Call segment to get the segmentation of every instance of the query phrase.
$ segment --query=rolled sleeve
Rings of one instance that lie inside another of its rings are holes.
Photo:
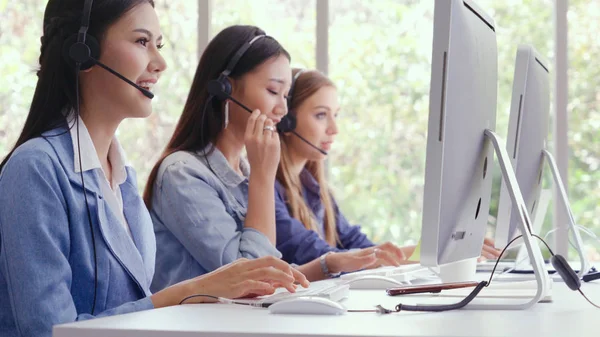
[[[274,256],[279,258],[283,255],[274,247],[266,236],[261,232],[253,228],[244,228],[241,235],[242,239],[240,242],[240,251],[245,252],[246,257]]]
[[[228,213],[223,200],[227,196],[218,192],[213,186],[216,182],[206,174],[180,160],[167,166],[159,180],[160,185],[155,194],[156,202],[152,205],[158,205],[157,212],[162,223],[177,239],[200,265],[207,271],[211,271],[242,257],[252,259],[270,255],[280,257],[280,252],[274,247],[263,233],[249,228],[239,228],[234,218]]]

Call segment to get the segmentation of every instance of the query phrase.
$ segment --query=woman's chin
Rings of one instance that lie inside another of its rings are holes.
[[[136,108],[132,109],[129,117],[132,118],[145,118],[149,117],[152,113],[153,112],[152,105],[149,103],[145,102],[141,104],[137,104]]]
[[[310,160],[313,161],[322,161],[326,159],[327,159],[327,155],[322,153],[315,150],[314,149],[315,154],[311,156]]]

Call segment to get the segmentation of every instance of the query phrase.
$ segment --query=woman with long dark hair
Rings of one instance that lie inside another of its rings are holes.
[[[167,66],[160,53],[162,36],[152,0],[79,0],[49,0],[45,11],[38,80],[28,116],[17,143],[0,165],[0,336],[51,336],[52,326],[56,324],[179,304],[194,294],[228,297],[273,293],[275,284],[294,291],[296,281],[306,285],[306,279],[286,263],[272,257],[252,261],[240,260],[206,275],[181,282],[154,294],[149,289],[154,272],[156,245],[150,216],[137,190],[135,173],[126,163],[124,154],[115,136],[115,131],[124,118],[147,117],[151,112],[151,90]],[[90,47],[93,57],[134,84],[129,84],[89,59],[81,45],[72,47],[76,40]],[[87,34],[77,34],[86,24],[82,18],[90,18]],[[210,297],[195,297],[189,301],[211,301]],[[92,38],[97,40],[99,48],[93,47]]]
[[[157,242],[156,274],[151,289],[158,290],[187,278],[208,273],[239,258],[255,259],[267,256],[278,258],[282,256],[276,248],[274,183],[280,154],[279,141],[275,126],[287,112],[286,96],[291,82],[290,55],[279,43],[257,27],[249,26],[231,26],[218,33],[209,44],[201,57],[185,107],[174,132],[162,156],[151,172],[144,196],[153,220]],[[345,271],[360,269],[374,262],[372,250],[337,255]],[[297,268],[310,280],[325,279],[318,259]],[[255,111],[251,114],[236,101]]]

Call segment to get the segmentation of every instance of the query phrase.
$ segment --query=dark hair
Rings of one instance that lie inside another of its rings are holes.
[[[187,100],[174,132],[159,160],[150,173],[144,192],[144,201],[150,210],[154,183],[157,177],[159,167],[163,160],[172,153],[179,151],[204,149],[214,143],[224,128],[223,102],[214,97],[207,107],[209,96],[207,89],[208,81],[217,79],[238,50],[255,36],[266,34],[256,26],[235,25],[224,29],[213,38],[204,51],[197,68]],[[262,38],[255,41],[248,49],[234,67],[229,77],[235,79],[239,78],[270,59],[283,54],[286,58],[291,59],[289,54],[274,38]]]
[[[40,136],[45,132],[65,124],[65,117],[62,112],[74,108],[76,103],[75,90],[75,71],[66,61],[63,57],[62,51],[64,42],[70,36],[77,33],[81,25],[84,0],[49,0],[45,9],[39,61],[40,67],[37,73],[38,79],[29,112],[24,126],[14,146],[0,165],[0,172],[16,148],[29,140]],[[95,0],[92,6],[88,34],[95,37],[101,43],[109,26],[114,23],[130,10],[140,4],[148,3],[154,7],[154,0]]]

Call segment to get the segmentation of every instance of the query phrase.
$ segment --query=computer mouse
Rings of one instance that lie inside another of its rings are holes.
[[[270,305],[267,309],[273,314],[301,314],[324,315],[339,315],[343,314],[348,310],[342,305],[334,301],[321,297],[314,297],[296,297],[276,302]]]
[[[391,277],[387,276],[370,275],[366,275],[347,281],[351,289],[383,289],[383,290],[394,287],[403,286],[407,284],[402,282],[401,282]]]

